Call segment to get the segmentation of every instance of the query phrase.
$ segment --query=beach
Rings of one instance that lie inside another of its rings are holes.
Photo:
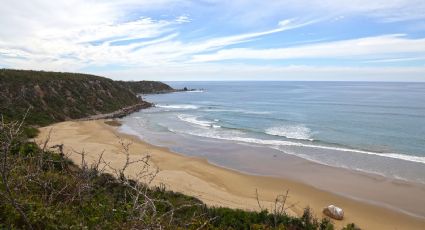
[[[94,161],[102,152],[105,160],[118,167],[125,162],[125,155],[121,151],[120,141],[131,142],[130,149],[131,156],[136,158],[147,154],[151,155],[152,167],[157,167],[159,172],[154,181],[154,185],[164,184],[167,189],[196,197],[211,206],[219,206],[249,210],[259,210],[256,193],[257,189],[260,203],[263,208],[270,208],[277,195],[283,194],[289,189],[289,197],[287,205],[296,205],[287,212],[291,215],[301,215],[305,207],[310,206],[318,219],[323,217],[321,211],[323,207],[333,204],[343,208],[345,213],[345,218],[341,221],[334,221],[335,225],[339,228],[353,222],[363,229],[423,229],[425,225],[425,219],[412,216],[367,202],[356,200],[321,189],[290,177],[272,177],[246,174],[233,170],[224,168],[211,164],[205,158],[184,156],[173,152],[166,148],[154,146],[139,139],[138,137],[118,132],[118,127],[105,124],[105,120],[96,120],[94,121],[71,121],[54,124],[40,129],[40,134],[36,141],[41,144],[50,134],[49,146],[64,144],[64,150],[74,162],[78,163],[81,157],[74,152],[85,151],[87,161]],[[425,194],[423,187],[413,187],[409,184],[400,184],[399,187],[394,186],[388,188],[400,188],[411,192],[399,196],[401,200],[394,202],[406,203],[414,210],[423,210],[424,196],[418,197]],[[336,175],[334,180],[343,180],[345,174],[349,175],[350,180],[356,179],[350,183],[356,183],[355,187],[361,193],[365,186],[373,186],[373,184],[361,184],[365,181],[375,181],[376,185],[387,183],[376,179],[340,170],[341,175]],[[313,174],[319,179],[322,171],[316,166],[311,169]],[[137,172],[137,168],[130,168],[129,174]],[[377,191],[374,195],[378,197],[386,195]],[[305,163],[303,167],[310,167],[312,163]],[[325,173],[322,180],[329,181]],[[370,178],[366,180],[362,177]],[[402,200],[406,198],[406,202]]]

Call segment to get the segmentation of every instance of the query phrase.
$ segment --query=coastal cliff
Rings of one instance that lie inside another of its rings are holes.
[[[151,93],[173,91],[171,87],[163,83],[148,81],[131,82],[115,81],[103,77],[85,74],[20,70],[0,69],[0,110],[3,117],[8,120],[22,116],[29,108],[29,113],[26,120],[28,124],[46,125],[55,122],[83,118],[95,115],[106,114],[113,114],[117,111],[117,116],[125,115],[126,111],[132,111],[151,106],[151,104],[142,100],[137,94],[142,93]]]

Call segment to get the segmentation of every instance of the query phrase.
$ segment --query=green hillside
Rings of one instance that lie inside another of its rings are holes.
[[[132,92],[137,93],[162,93],[167,92],[174,91],[174,89],[168,85],[164,83],[155,81],[118,81],[118,83],[119,83],[125,87],[130,89]]]
[[[166,84],[157,82],[128,82],[116,81],[106,78],[92,75],[72,73],[67,73],[35,71],[0,69],[0,110],[5,119],[10,120],[16,117],[21,117],[27,109],[30,109],[29,115],[27,119],[28,124],[46,125],[54,122],[82,118],[90,115],[113,112],[121,108],[137,104],[142,101],[137,97],[136,93],[147,93],[162,92],[173,89]]]

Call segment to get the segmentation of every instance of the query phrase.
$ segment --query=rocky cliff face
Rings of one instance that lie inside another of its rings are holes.
[[[0,113],[7,119],[17,119],[21,118],[27,109],[30,109],[27,121],[30,124],[34,124],[45,125],[53,122],[86,117],[92,115],[104,113],[110,113],[119,109],[135,105],[144,102],[137,97],[136,93],[145,93],[139,89],[146,87],[141,83],[135,88],[131,88],[124,82],[117,82],[110,79],[97,76],[83,74],[14,70],[2,69],[0,72]],[[166,87],[161,83],[151,83],[146,86],[150,93],[156,91],[154,85],[161,85],[160,90]]]

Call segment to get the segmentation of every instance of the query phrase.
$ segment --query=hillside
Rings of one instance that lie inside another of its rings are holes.
[[[92,75],[72,73],[67,73],[35,71],[0,69],[0,110],[2,115],[8,120],[19,118],[30,108],[30,113],[27,122],[31,124],[45,125],[54,122],[81,118],[97,114],[106,113],[110,113],[125,107],[132,106],[141,103],[141,107],[146,107],[150,105],[137,97],[136,93],[147,93],[162,92],[173,89],[165,84],[157,82],[128,82],[116,81],[106,78]]]
[[[152,81],[116,81],[125,87],[130,89],[133,93],[162,93],[167,92],[174,91],[174,89],[168,85],[164,83],[160,82]]]

